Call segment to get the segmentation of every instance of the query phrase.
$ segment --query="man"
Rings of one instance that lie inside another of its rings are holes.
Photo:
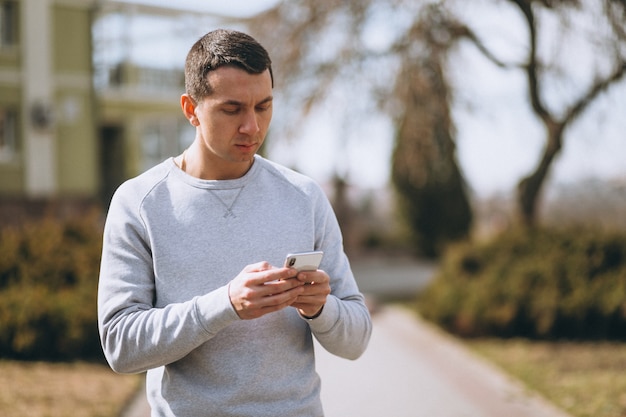
[[[315,371],[312,334],[327,351],[349,359],[357,359],[365,349],[371,333],[371,319],[343,251],[341,232],[326,196],[312,180],[256,155],[267,133],[272,114],[273,77],[269,55],[253,38],[240,32],[219,30],[207,34],[190,49],[185,66],[186,93],[181,98],[182,112],[197,131],[193,144],[180,156],[169,159],[122,185],[113,197],[106,221],[98,298],[99,324],[103,348],[110,365],[116,372],[131,373],[147,371],[147,393],[153,416],[299,416],[322,416],[319,379]],[[299,273],[282,265],[287,253],[313,250],[325,252],[319,270]]]

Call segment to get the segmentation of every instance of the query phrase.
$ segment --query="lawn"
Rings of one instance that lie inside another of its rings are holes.
[[[469,346],[519,380],[574,417],[626,417],[626,343],[592,342],[579,343],[569,342],[533,342],[525,340],[488,340],[465,341]]]
[[[14,361],[0,360],[0,417],[116,417],[140,387],[143,375],[124,376],[113,373],[108,366],[81,362],[73,363],[19,362]]]

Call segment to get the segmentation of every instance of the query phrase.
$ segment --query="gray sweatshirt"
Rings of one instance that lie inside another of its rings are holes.
[[[366,348],[372,330],[370,317],[343,250],[341,233],[329,202],[320,187],[308,178],[256,155],[252,168],[240,179],[218,181],[200,180],[182,172],[171,158],[121,186],[113,197],[106,220],[98,295],[98,318],[103,350],[111,368],[120,373],[146,372],[147,392],[153,416],[227,416],[318,417],[323,415],[320,399],[320,380],[315,371],[312,335],[331,353],[349,359],[357,359]],[[229,301],[228,284],[246,265],[263,261],[282,267],[286,253],[321,249],[325,253],[320,268],[330,275],[332,291],[320,316],[312,320],[305,319],[292,307],[252,320],[240,320]]]

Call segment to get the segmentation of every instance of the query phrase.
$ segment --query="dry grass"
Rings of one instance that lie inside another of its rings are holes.
[[[143,376],[124,376],[113,373],[106,365],[79,363],[68,364],[35,362],[20,362],[0,360],[0,416],[7,417],[112,417],[117,416],[139,388]]]
[[[626,417],[626,343],[583,343],[563,342],[559,343],[533,342],[522,340],[480,340],[467,342],[472,348],[516,377],[533,390],[540,393],[554,404],[576,417]]]

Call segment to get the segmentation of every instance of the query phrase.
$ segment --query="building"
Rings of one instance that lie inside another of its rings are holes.
[[[92,78],[90,23],[93,7],[93,1],[11,0],[0,0],[0,195],[3,201],[34,201],[60,196],[73,197],[93,197],[99,186],[97,174],[97,136],[93,127],[96,115]]]
[[[184,12],[169,9],[140,6],[119,1],[87,0],[0,0],[0,223],[9,223],[23,214],[39,215],[52,208],[73,212],[75,208],[93,205],[106,206],[115,188],[124,180],[139,173],[170,155],[180,152],[194,137],[180,111],[179,98],[184,89],[182,67],[165,69],[143,67],[123,56],[119,60],[94,62],[94,25],[108,16],[134,13],[173,16]]]

